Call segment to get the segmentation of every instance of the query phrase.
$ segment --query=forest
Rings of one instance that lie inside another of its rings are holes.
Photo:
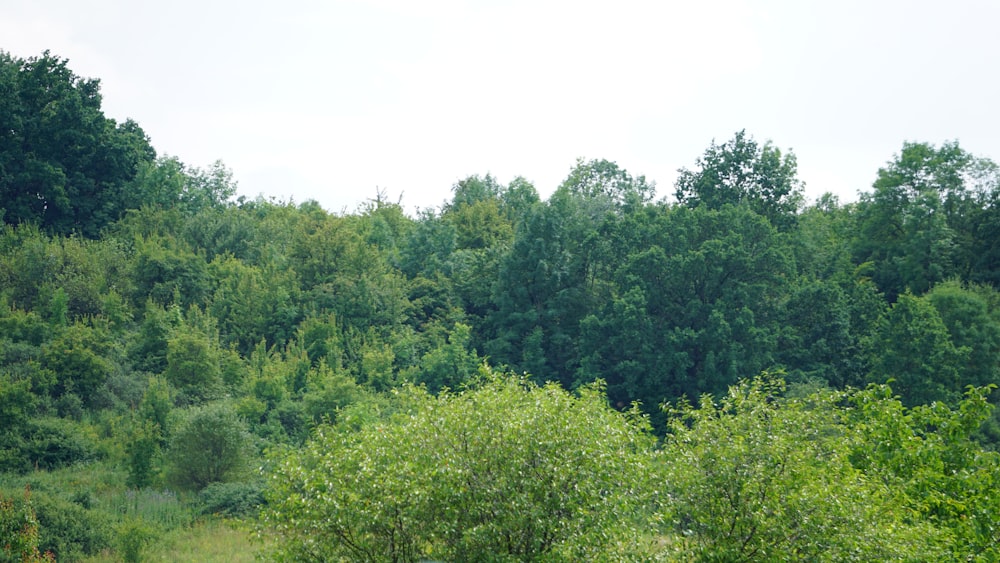
[[[410,214],[380,191],[353,212],[330,213],[314,201],[238,197],[232,171],[219,161],[201,169],[157,152],[138,123],[105,117],[98,80],[80,77],[50,52],[24,59],[0,51],[0,561],[424,561],[1000,561],[1000,328],[1000,168],[951,141],[903,142],[854,203],[828,195],[806,202],[793,153],[741,131],[708,147],[658,200],[654,183],[607,160],[578,160],[547,199],[523,177],[504,184],[488,174],[459,179],[442,205]]]

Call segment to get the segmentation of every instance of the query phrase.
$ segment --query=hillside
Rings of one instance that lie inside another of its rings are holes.
[[[295,560],[481,560],[485,553],[503,560],[801,560],[917,560],[932,552],[946,561],[1000,559],[1000,422],[993,407],[1000,371],[1000,171],[993,161],[966,153],[957,142],[901,144],[857,203],[842,204],[831,196],[806,204],[793,153],[739,131],[680,172],[672,197],[655,201],[652,184],[606,160],[579,161],[547,200],[523,178],[505,185],[486,174],[456,182],[446,203],[413,216],[381,196],[349,214],[274,198],[236,199],[231,172],[220,162],[204,170],[158,154],[137,122],[108,120],[101,111],[99,82],[75,76],[64,61],[47,53],[25,60],[0,52],[0,497],[0,531],[2,560],[51,552],[59,561],[150,554],[223,518],[255,523],[269,553]]]

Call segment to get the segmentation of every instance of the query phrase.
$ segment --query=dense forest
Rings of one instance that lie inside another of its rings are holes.
[[[136,561],[155,556],[201,532],[234,540],[222,557],[232,562],[240,549],[288,561],[799,561],[996,561],[1000,559],[1000,423],[994,407],[1000,366],[1000,168],[953,143],[904,142],[854,203],[828,195],[807,203],[793,153],[739,131],[680,171],[671,194],[657,200],[653,183],[606,160],[578,160],[546,200],[528,180],[472,176],[454,183],[449,200],[411,216],[380,192],[354,212],[331,213],[312,201],[237,197],[231,171],[220,162],[202,169],[158,153],[138,123],[112,121],[102,113],[99,81],[75,76],[65,60],[47,53],[26,59],[0,52],[0,561]]]

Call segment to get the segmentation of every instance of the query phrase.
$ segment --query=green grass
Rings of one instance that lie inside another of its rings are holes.
[[[252,533],[246,525],[239,522],[216,519],[208,519],[196,522],[193,526],[174,529],[155,539],[143,552],[143,561],[158,562],[250,563],[257,560],[257,554],[267,547],[259,542],[250,540]],[[83,560],[83,563],[108,563],[121,561],[121,556],[113,552],[108,552]]]
[[[151,538],[142,551],[142,561],[185,561],[238,563],[258,560],[256,554],[267,547],[257,540],[251,541],[251,524],[210,516],[198,517],[192,493],[178,493],[150,488],[138,490],[126,488],[124,471],[107,463],[93,462],[50,471],[35,471],[20,475],[0,472],[0,492],[11,498],[21,498],[26,484],[35,492],[42,492],[85,506],[88,511],[110,528],[110,545],[100,553],[82,560],[91,563],[122,562],[122,536],[131,527],[140,526]]]

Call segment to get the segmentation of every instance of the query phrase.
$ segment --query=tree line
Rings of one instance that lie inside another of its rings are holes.
[[[607,160],[579,160],[547,199],[524,177],[505,184],[488,174],[460,179],[442,205],[410,215],[380,194],[351,213],[331,213],[314,202],[237,198],[232,174],[221,162],[201,169],[157,153],[137,122],[116,123],[101,113],[99,81],[77,77],[65,61],[48,53],[24,60],[0,51],[0,468],[11,514],[24,515],[21,476],[86,464],[109,468],[129,490],[186,490],[204,506],[245,517],[266,505],[268,528],[289,558],[398,560],[426,558],[597,559],[641,543],[650,558],[682,555],[719,559],[920,559],[922,552],[994,558],[1000,505],[995,489],[1000,425],[991,406],[1000,369],[1000,174],[994,161],[967,153],[957,142],[902,144],[857,202],[842,203],[830,194],[806,203],[794,155],[741,130],[680,171],[671,198],[656,199],[654,183]],[[53,488],[33,493],[40,529],[35,546],[69,560],[107,547],[135,530]],[[56,533],[56,514],[82,510],[90,531]],[[328,512],[348,524],[331,529],[302,516]],[[501,426],[508,441],[481,433]],[[300,553],[293,539],[314,538]],[[269,480],[250,470],[263,462]]]

